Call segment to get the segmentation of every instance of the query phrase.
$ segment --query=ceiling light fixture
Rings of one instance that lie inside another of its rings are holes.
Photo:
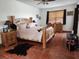
[[[48,2],[54,1],[56,0],[33,0],[35,1],[39,1],[38,5],[39,4],[42,4],[47,5],[50,3]]]

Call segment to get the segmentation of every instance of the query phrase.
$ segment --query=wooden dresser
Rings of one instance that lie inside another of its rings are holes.
[[[60,23],[55,23],[54,26],[54,31],[57,32],[62,32],[63,30],[63,25]]]
[[[17,36],[16,38],[17,34],[16,36],[16,31],[11,31],[9,32],[2,32],[1,35],[2,40],[2,44],[4,47],[8,47],[14,45],[18,44],[17,43]]]

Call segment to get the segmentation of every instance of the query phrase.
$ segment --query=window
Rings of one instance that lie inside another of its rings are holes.
[[[63,24],[64,11],[65,10],[61,10],[57,11],[49,11],[48,22],[49,23],[53,24],[56,23],[62,23]]]

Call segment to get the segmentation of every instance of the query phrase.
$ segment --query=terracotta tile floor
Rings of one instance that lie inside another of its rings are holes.
[[[47,44],[47,48],[45,49],[40,48],[42,47],[35,46],[31,47],[27,52],[27,55],[25,56],[18,56],[14,54],[11,55],[11,54],[4,53],[0,54],[0,59],[2,58],[3,59],[79,59],[79,51],[74,51],[72,52],[68,51],[66,47],[65,46],[63,40],[64,42],[63,35],[65,35],[61,33],[57,33],[53,39],[51,40],[52,41]]]

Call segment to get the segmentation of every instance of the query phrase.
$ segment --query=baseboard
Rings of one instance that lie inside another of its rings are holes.
[[[64,33],[70,33],[72,31],[61,31]]]

